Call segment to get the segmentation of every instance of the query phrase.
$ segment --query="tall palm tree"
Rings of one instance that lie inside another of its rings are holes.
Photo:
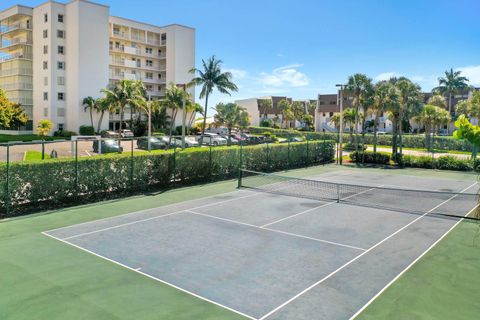
[[[270,99],[258,99],[258,105],[260,112],[260,116],[262,119],[266,117],[268,110],[272,108],[272,100]]]
[[[285,127],[289,127],[289,121],[293,118],[293,114],[291,104],[287,99],[283,99],[279,101],[278,100],[277,107],[280,111],[282,114],[282,121],[285,122]]]
[[[435,132],[439,129],[439,126],[446,124],[450,119],[450,115],[447,110],[434,105],[426,104],[417,116],[413,119],[422,124],[425,128],[425,144],[430,150],[433,146],[433,140]]]
[[[199,142],[202,145],[204,132],[205,132],[208,106],[208,98],[215,88],[221,93],[231,95],[231,91],[238,92],[238,87],[232,81],[232,74],[229,72],[222,72],[221,68],[222,60],[218,59],[214,56],[212,56],[206,61],[202,59],[203,71],[196,68],[191,69],[190,72],[196,75],[191,81],[190,85],[197,85],[202,86],[199,97],[201,99],[205,98],[205,107],[203,116],[204,116],[202,128],[202,135]]]
[[[434,92],[437,92],[448,96],[448,110],[451,115],[452,112],[452,96],[460,91],[468,89],[468,84],[469,80],[465,77],[461,76],[461,71],[454,71],[451,67],[450,71],[445,71],[445,76],[438,78],[439,86],[433,89]]]
[[[170,120],[171,118],[170,125],[169,134],[171,140],[173,129],[178,111],[183,108],[183,104],[184,98],[186,101],[190,100],[188,93],[174,84],[170,83],[165,92],[165,96],[162,103],[166,109],[171,111]]]
[[[115,84],[112,88],[108,89],[104,89],[101,91],[105,94],[106,98],[111,104],[113,109],[120,111],[120,126],[118,131],[119,133],[123,129],[125,108],[128,106],[133,106],[136,100],[140,99],[141,97],[145,97],[145,88],[143,82],[138,80],[121,80]]]
[[[396,83],[396,87],[398,88],[399,96],[399,108],[398,115],[399,113],[398,130],[400,154],[401,156],[403,152],[403,124],[406,119],[408,122],[408,117],[416,113],[419,109],[423,100],[420,86],[411,82],[408,78],[400,77]],[[394,150],[395,159],[396,158],[397,150]]]
[[[220,103],[216,105],[215,110],[217,112],[215,116],[215,122],[222,125],[226,126],[228,130],[228,142],[231,143],[231,139],[230,135],[233,128],[236,127],[241,126],[243,120],[243,116],[245,112],[245,108],[242,107],[234,103],[228,103],[226,104]]]
[[[84,107],[84,109],[85,113],[88,109],[89,111],[89,112],[91,123],[91,127],[94,128],[93,121],[93,112],[96,108],[96,104],[97,102],[93,97],[89,96],[83,99],[82,104]]]
[[[190,102],[189,107],[190,117],[187,123],[188,123],[188,127],[192,127],[194,123],[195,117],[197,113],[203,114],[203,108],[200,104],[196,103]]]
[[[111,112],[115,110],[113,110],[113,106],[111,103],[106,97],[103,97],[96,100],[95,107],[94,107],[96,112],[100,114],[100,118],[99,116],[97,127],[97,131],[95,132],[99,133],[101,131],[101,127],[105,113],[108,111]]]
[[[348,78],[348,81],[345,90],[354,96],[353,104],[355,108],[355,134],[355,149],[358,153],[358,127],[359,123],[360,107],[364,107],[361,103],[366,101],[366,96],[371,89],[372,85],[372,80],[365,75],[366,74],[356,73]]]
[[[346,126],[349,126],[350,143],[354,143],[353,134],[355,130],[354,129],[354,128],[357,123],[359,117],[357,113],[357,110],[353,108],[348,108],[343,111],[343,119],[345,123]],[[356,146],[356,149],[358,149],[358,146]],[[355,138],[355,142],[357,142],[356,140]]]

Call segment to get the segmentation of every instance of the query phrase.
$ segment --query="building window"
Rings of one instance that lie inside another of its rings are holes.
[[[60,70],[65,70],[65,62],[57,62],[57,68]]]
[[[335,112],[330,112],[329,115],[331,117],[333,117],[334,113]]]
[[[147,91],[153,91],[153,86],[151,85],[147,85],[145,86]]]
[[[44,101],[48,101],[48,92],[43,92],[43,99]]]
[[[146,79],[153,79],[153,73],[147,72],[145,75]]]
[[[58,54],[62,54],[63,56],[64,52],[64,46],[58,46],[57,50]]]
[[[43,69],[46,70],[48,69],[48,62],[47,61],[43,61]]]
[[[63,30],[57,30],[57,37],[60,38],[65,38],[65,31]]]
[[[145,53],[148,54],[152,54],[153,50],[152,48],[147,48],[149,47],[145,48]]]
[[[45,108],[44,107],[43,112],[44,117],[48,117],[48,108]]]
[[[159,86],[157,87],[158,91],[161,91],[163,89],[161,88],[163,87]]]
[[[58,22],[63,23],[64,21],[64,15],[62,14],[58,14]]]
[[[63,131],[64,129],[64,124],[63,123],[59,123],[58,125],[58,129],[59,131]]]
[[[58,92],[57,95],[57,99],[60,101],[64,101],[64,93],[62,92]]]
[[[158,79],[161,79],[162,78],[162,74],[160,72],[158,75]]]
[[[64,117],[65,115],[65,109],[63,108],[57,108],[57,116],[60,117]]]
[[[48,30],[43,30],[43,38],[48,38]]]
[[[48,13],[44,14],[44,22],[48,22],[48,14],[46,14]]]
[[[44,77],[44,85],[47,86],[48,84],[48,77]]]
[[[48,54],[48,45],[44,45],[43,48],[43,54]]]
[[[153,61],[151,60],[146,60],[146,66],[152,67],[153,65]]]
[[[158,52],[158,56],[161,57],[162,55],[162,50],[159,49]]]
[[[57,85],[59,85],[63,86],[65,83],[65,78],[61,76],[57,77]]]

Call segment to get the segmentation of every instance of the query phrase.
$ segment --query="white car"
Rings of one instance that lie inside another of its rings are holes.
[[[194,137],[185,137],[185,147],[196,147],[199,145],[197,141],[196,141]],[[180,137],[176,137],[175,140],[175,144],[178,146],[182,146],[182,138]]]
[[[127,129],[124,129],[120,131],[120,134],[122,138],[130,138],[134,137],[134,135],[132,131]]]
[[[227,140],[216,134],[212,133],[205,132],[203,136],[203,145],[209,145],[216,146],[227,145]],[[201,134],[200,134],[195,137],[196,141],[199,141],[202,136]]]

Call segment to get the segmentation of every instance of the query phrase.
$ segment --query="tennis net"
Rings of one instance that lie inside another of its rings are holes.
[[[459,217],[478,220],[480,216],[477,211],[478,196],[476,192],[479,188],[475,185],[458,192],[449,192],[428,190],[405,189],[377,186],[373,186],[338,183],[316,180],[288,177],[282,175],[245,170],[241,170],[239,181],[239,187],[252,189],[265,192],[289,196],[312,199],[322,201],[334,201],[345,204],[421,214],[428,213],[434,215],[441,215]]]

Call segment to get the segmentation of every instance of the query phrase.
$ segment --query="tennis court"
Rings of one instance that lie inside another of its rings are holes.
[[[376,173],[338,171],[301,179],[244,171],[240,189],[234,192],[85,223],[48,231],[44,234],[208,301],[252,319],[347,319],[354,316],[407,268],[428,250],[476,206],[477,184],[460,180],[417,177]]]

